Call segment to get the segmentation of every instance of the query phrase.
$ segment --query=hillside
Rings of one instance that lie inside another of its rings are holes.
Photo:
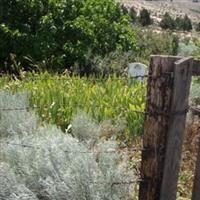
[[[181,16],[186,14],[195,22],[199,22],[200,20],[200,1],[198,2],[192,2],[192,0],[173,0],[173,2],[161,0],[152,1],[138,0],[120,0],[121,3],[128,7],[134,7],[138,10],[142,9],[140,8],[145,8],[151,11],[152,14],[154,19],[156,19],[156,21],[159,21],[166,11],[167,12],[168,12],[175,17],[176,16]]]

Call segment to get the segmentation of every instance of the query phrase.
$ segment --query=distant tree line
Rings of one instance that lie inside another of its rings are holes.
[[[194,26],[195,30],[199,32],[200,30],[200,22],[199,22],[195,25],[192,24],[192,22],[190,18],[186,15],[183,17],[177,17],[174,19],[167,11],[163,17],[159,24],[159,26],[163,29],[177,30],[190,31],[194,28],[192,27]],[[128,9],[123,5],[122,4],[122,9],[124,13],[125,14],[129,14],[130,18],[132,23],[137,23],[143,26],[147,26],[153,24],[153,20],[150,13],[147,9],[143,8],[142,11],[141,9],[138,16],[136,11],[133,7],[129,9]]]
[[[153,24],[153,21],[150,15],[150,13],[147,9],[143,8],[142,11],[141,9],[139,15],[137,15],[137,13],[135,9],[133,7],[129,9],[123,5],[122,4],[122,9],[124,13],[124,14],[128,14],[132,23],[134,24],[137,23],[143,26],[147,26]]]
[[[177,29],[177,30],[190,31],[194,28],[193,27],[191,19],[186,15],[183,17],[177,17],[174,19],[168,14],[170,13],[165,13],[165,14],[162,19],[160,23],[160,27],[164,29],[168,29],[172,30]]]

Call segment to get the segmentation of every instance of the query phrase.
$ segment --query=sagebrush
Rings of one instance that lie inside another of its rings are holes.
[[[1,146],[0,157],[0,199],[5,200],[12,200],[16,199],[25,200],[77,200],[108,200],[113,199],[117,200],[124,199],[130,199],[133,194],[132,189],[132,185],[124,184],[114,184],[117,182],[129,181],[136,177],[128,169],[125,155],[117,152],[118,144],[113,140],[99,140],[99,133],[93,134],[90,130],[90,134],[87,138],[88,141],[95,138],[95,143],[89,145],[72,136],[74,132],[79,130],[76,127],[75,118],[72,127],[72,135],[67,132],[64,133],[54,126],[48,125],[41,126],[40,122],[36,128],[35,125],[22,127],[26,120],[30,121],[29,118],[33,119],[34,113],[26,110],[21,111],[17,116],[14,111],[10,110],[9,116],[15,115],[16,119],[10,120],[7,118],[3,119],[4,127],[4,131],[2,129],[0,142]],[[13,107],[19,106],[19,102],[22,102],[24,107],[28,106],[28,100],[21,94],[14,94],[6,92],[0,92],[1,106],[7,107],[8,103],[7,100],[11,102]],[[92,120],[82,117],[83,122],[79,126],[80,131],[78,138],[82,138],[86,135],[87,128],[92,130],[95,127],[100,130],[97,123],[90,126],[90,123],[86,125],[86,129],[80,127]],[[1,110],[0,114],[6,116],[7,112]],[[105,151],[116,151],[111,154]],[[19,126],[23,129],[14,128]],[[26,112],[26,119],[23,117]]]

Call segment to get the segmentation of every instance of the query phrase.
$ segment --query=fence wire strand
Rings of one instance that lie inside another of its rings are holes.
[[[114,153],[124,152],[129,153],[135,151],[145,151],[149,149],[139,148],[129,148],[131,149],[126,150],[128,149],[123,150],[125,149],[112,150],[106,151],[75,151],[65,150],[64,152],[70,153],[83,154],[92,154],[109,153],[107,154]],[[113,182],[104,181],[92,182],[91,184],[103,185],[108,184],[112,187],[116,186],[117,185],[129,185],[137,183],[146,182],[149,180],[143,179],[141,178],[140,174],[137,174],[138,178],[133,180],[124,181],[111,181]],[[8,145],[19,146],[23,148],[35,148],[42,149],[41,147],[29,145],[27,144],[22,144],[16,143],[4,142],[4,144],[6,143]]]
[[[103,154],[120,153],[129,153],[139,151],[150,151],[150,149],[140,148],[128,148],[130,149],[125,148],[121,148],[119,149],[114,150],[102,151],[96,151],[98,150],[90,151],[77,151],[65,150],[63,151],[67,153],[84,154],[99,154],[103,153]],[[3,142],[6,143],[8,145],[19,146],[23,148],[28,148],[35,149],[33,148],[40,149],[41,149],[41,147],[29,145],[30,144],[21,144],[17,143]]]
[[[10,78],[17,81],[17,80],[21,81],[22,80],[28,81],[47,80],[81,80],[81,79],[85,80],[96,81],[115,80],[123,80],[121,81],[127,80],[127,81],[131,79],[142,80],[146,79],[147,78],[156,79],[160,79],[167,76],[169,77],[173,77],[173,73],[171,72],[166,72],[159,76],[159,75],[144,74],[146,75],[136,75],[132,76],[130,75],[122,77],[117,77],[119,76],[114,77],[110,76],[106,77],[101,77],[83,76],[76,76],[74,75],[70,76],[69,74],[65,75],[62,75],[62,74],[58,77],[49,77],[45,78],[35,77],[15,77],[17,76],[12,77],[8,76],[8,78]],[[0,77],[5,76],[5,74],[0,74]]]
[[[123,108],[119,109],[123,112],[126,112],[130,110],[130,112],[133,112],[139,114],[151,116],[162,116],[178,115],[182,115],[187,114],[188,111],[194,111],[194,107],[189,106],[187,109],[183,110],[173,111],[169,112],[161,111],[147,111],[135,110],[127,108]],[[38,106],[31,106],[29,107],[16,107],[0,108],[0,111],[29,111],[33,109],[52,109],[51,107],[43,106],[42,107]],[[84,105],[77,104],[78,107],[82,107]],[[95,105],[96,108],[101,108],[101,106]]]

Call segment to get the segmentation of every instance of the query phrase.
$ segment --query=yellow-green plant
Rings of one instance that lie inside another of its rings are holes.
[[[144,111],[144,104],[145,84],[140,82],[135,82],[130,85],[126,79],[120,79],[114,76],[106,79],[98,79],[91,77],[90,78],[73,76],[72,77],[66,76],[51,75],[47,73],[38,75],[29,75],[21,80],[10,81],[2,86],[5,89],[10,89],[20,91],[27,91],[30,93],[31,105],[37,107],[36,109],[42,119],[50,123],[56,124],[64,130],[67,128],[70,123],[72,116],[81,111],[88,113],[91,117],[98,121],[110,120],[114,123],[121,119],[126,121],[127,127],[122,137],[130,140],[130,136],[141,134],[143,123],[143,115],[134,111],[137,110]]]

